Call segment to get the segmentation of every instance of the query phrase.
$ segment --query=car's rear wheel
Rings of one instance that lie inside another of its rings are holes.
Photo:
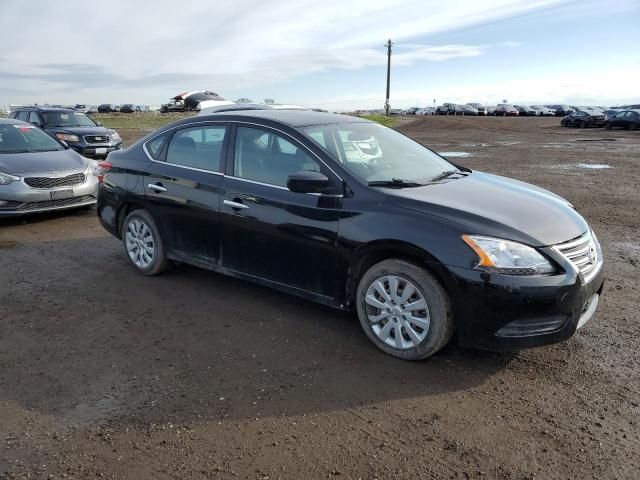
[[[630,131],[634,131],[637,130],[638,126],[638,124],[636,123],[630,123],[628,127],[628,128]]]
[[[568,125],[568,123],[564,120],[561,121],[561,126],[563,127],[567,127]]]
[[[610,122],[605,122],[604,127],[605,129],[610,130],[612,129],[612,126]]]
[[[412,263],[398,259],[388,259],[373,266],[365,273],[359,283],[357,291],[357,310],[361,325],[366,334],[375,345],[386,353],[405,360],[419,360],[429,357],[445,346],[453,334],[454,324],[449,297],[438,281],[427,271]]]
[[[166,269],[168,264],[163,243],[161,237],[153,219],[147,211],[139,209],[132,212],[126,217],[123,223],[122,235],[122,239],[126,257],[129,262],[136,270],[145,275],[155,275],[160,273]]]
[[[585,121],[581,121],[583,122],[580,122],[579,126],[581,127],[579,128],[586,128],[588,126],[586,122]]]

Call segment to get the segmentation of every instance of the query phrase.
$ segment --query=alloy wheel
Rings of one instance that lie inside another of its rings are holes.
[[[399,349],[409,349],[417,346],[425,339],[429,331],[430,321],[430,312],[425,298],[418,288],[410,281],[398,276],[388,275],[375,279],[368,288],[365,298],[366,312],[372,330],[379,339],[390,346]]]
[[[155,242],[152,231],[147,224],[138,218],[134,218],[129,222],[127,226],[125,239],[127,252],[131,260],[138,268],[145,269],[149,267],[153,261],[155,254]]]

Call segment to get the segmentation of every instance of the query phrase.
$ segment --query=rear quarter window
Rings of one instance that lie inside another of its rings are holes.
[[[152,158],[159,161],[161,154],[162,150],[168,136],[169,135],[165,133],[156,137],[149,141],[145,145],[147,151]]]

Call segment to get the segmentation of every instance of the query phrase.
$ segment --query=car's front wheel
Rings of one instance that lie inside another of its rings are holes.
[[[419,360],[431,356],[445,346],[453,334],[454,324],[449,297],[438,281],[429,272],[410,262],[398,259],[388,259],[373,266],[362,276],[357,291],[357,311],[361,325],[369,339],[379,348],[390,355],[407,360]]]
[[[122,235],[122,239],[126,257],[129,262],[136,270],[145,275],[155,275],[160,273],[166,269],[168,264],[163,243],[156,225],[152,217],[147,211],[139,209],[132,212],[126,217],[123,223]]]

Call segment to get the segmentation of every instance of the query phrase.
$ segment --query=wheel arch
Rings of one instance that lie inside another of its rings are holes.
[[[345,288],[345,300],[348,308],[354,308],[358,284],[365,272],[375,264],[387,259],[394,258],[405,260],[418,265],[434,275],[446,292],[451,296],[453,292],[453,281],[446,268],[434,255],[422,248],[413,244],[396,240],[377,240],[362,246],[357,249],[349,265]]]
[[[122,229],[125,218],[133,211],[143,209],[148,211],[147,207],[140,201],[134,200],[130,200],[121,205],[118,210],[116,219],[117,233],[119,238],[122,238]]]

